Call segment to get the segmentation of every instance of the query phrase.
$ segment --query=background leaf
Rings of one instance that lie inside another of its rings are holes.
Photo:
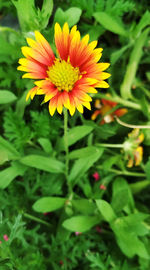
[[[55,197],[44,197],[40,199],[35,202],[33,206],[33,209],[38,212],[42,212],[42,213],[54,211],[58,209],[63,207],[65,203],[66,199],[65,198]]]
[[[96,200],[96,203],[99,210],[102,215],[107,222],[111,222],[116,219],[116,216],[110,204],[107,202],[103,200]]]
[[[124,36],[128,36],[128,34],[121,24],[113,17],[111,15],[104,12],[95,12],[93,15],[98,23],[99,23],[106,29],[116,34],[122,35]]]
[[[89,168],[99,159],[103,152],[103,149],[99,149],[97,148],[94,154],[92,154],[85,158],[81,158],[76,161],[75,162],[70,173],[69,178],[69,182],[73,183],[72,184],[72,185],[76,184]]]
[[[63,223],[63,227],[71,231],[76,232],[84,232],[90,229],[94,226],[100,222],[100,218],[95,216],[96,217],[88,216],[76,216],[74,217],[73,217],[64,221]]]
[[[65,22],[68,22],[69,27],[71,27],[79,21],[82,11],[80,8],[74,7],[69,8],[68,10],[64,11],[60,8],[57,9],[55,15],[54,22],[59,22],[62,27]]]
[[[64,164],[57,160],[53,158],[50,158],[38,155],[29,155],[24,157],[19,160],[21,163],[30,167],[32,167],[49,172],[58,173],[63,173],[64,169]]]
[[[6,90],[0,90],[0,103],[1,105],[10,103],[16,101],[17,97],[11,92]]]
[[[13,162],[11,166],[10,167],[5,169],[0,172],[0,189],[4,189],[18,176],[23,176],[27,168],[26,167],[22,165],[17,162]]]
[[[68,132],[68,145],[70,146],[77,142],[78,141],[83,138],[90,133],[93,129],[93,127],[84,125],[82,126],[77,126],[73,128],[71,128]],[[64,143],[64,136],[61,140],[60,138],[57,144],[57,149],[62,150],[66,149],[65,148]]]

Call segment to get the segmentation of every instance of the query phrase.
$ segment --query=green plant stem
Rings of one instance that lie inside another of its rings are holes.
[[[142,173],[134,172],[125,171],[121,171],[116,169],[110,169],[107,171],[112,172],[113,172],[117,174],[118,175],[124,175],[131,176],[142,177],[146,177],[146,174]],[[98,168],[102,169],[102,166],[98,166]]]
[[[69,154],[68,139],[68,113],[66,108],[64,108],[64,142],[66,155],[65,158],[65,162],[66,172],[65,170],[66,177],[68,188],[69,194],[73,193],[72,192],[72,189],[70,184],[69,181],[68,177],[69,175]]]
[[[143,47],[146,41],[147,37],[149,33],[149,29],[147,28],[142,32],[136,40],[132,51],[130,56],[125,75],[122,83],[120,89],[121,96],[125,99],[131,98],[131,99],[133,98],[131,89],[133,81],[134,81],[139,64],[141,58],[143,53]]]
[[[130,128],[134,129],[132,128],[146,129],[150,129],[150,125],[134,125],[126,123],[122,121],[116,116],[114,116],[119,124],[126,127]]]
[[[95,145],[98,146],[103,147],[116,148],[123,148],[124,147],[123,144],[109,144],[105,143],[107,144],[103,143],[99,143]]]
[[[45,225],[49,227],[51,226],[49,223],[38,218],[27,213],[23,213],[23,216],[27,218],[37,222]]]
[[[115,102],[123,105],[127,107],[135,109],[140,110],[142,109],[140,105],[140,104],[135,103],[124,99],[119,97],[120,96],[113,96],[115,97],[111,96],[108,96],[104,94],[99,93],[95,95],[97,99],[98,98],[101,98]],[[149,110],[150,112],[150,107]]]

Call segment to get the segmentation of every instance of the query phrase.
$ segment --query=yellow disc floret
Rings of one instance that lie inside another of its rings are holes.
[[[48,74],[50,81],[56,86],[59,91],[64,91],[64,90],[68,92],[71,91],[76,81],[80,78],[79,69],[78,67],[74,68],[70,63],[63,60],[56,59],[54,63],[50,68],[49,66]]]

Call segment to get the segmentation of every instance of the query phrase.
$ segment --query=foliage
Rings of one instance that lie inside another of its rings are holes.
[[[46,0],[42,1],[26,0],[18,0],[6,1],[2,0],[0,4],[1,19],[0,34],[0,100],[1,110],[0,119],[1,123],[0,154],[0,270],[27,270],[30,266],[30,270],[62,269],[69,270],[73,269],[114,270],[148,270],[150,266],[150,212],[149,208],[150,170],[150,85],[150,73],[148,69],[150,62],[150,49],[149,38],[150,16],[148,1],[102,0],[74,0],[58,1]],[[63,131],[63,115],[50,116],[46,105],[42,103],[40,96],[32,101],[25,102],[26,92],[34,86],[28,79],[23,80],[17,70],[18,60],[21,56],[20,48],[26,44],[25,37],[33,37],[35,29],[41,31],[54,49],[53,33],[55,21],[63,25],[66,20],[70,27],[77,23],[82,36],[89,33],[91,41],[97,39],[99,47],[104,47],[102,62],[110,62],[109,96],[105,90],[100,90],[98,94],[93,94],[92,112],[85,110],[83,116],[76,112],[73,118],[69,117],[68,141],[69,149],[69,175],[66,182],[65,155],[66,143]],[[103,99],[108,102],[116,102],[114,106],[108,109],[105,114],[99,114],[95,121],[90,119],[95,109],[95,99]],[[140,128],[130,150],[128,135],[134,126]],[[139,157],[137,147],[143,147],[143,159],[138,166],[128,167],[129,158],[134,165]],[[120,119],[116,118],[115,111],[121,108],[126,108],[127,112]],[[114,122],[105,121],[111,116]]]

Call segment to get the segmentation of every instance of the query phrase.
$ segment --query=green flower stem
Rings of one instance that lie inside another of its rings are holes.
[[[23,213],[23,216],[27,218],[37,222],[45,225],[49,227],[51,226],[48,222],[41,220],[41,219],[27,213]]]
[[[101,143],[97,143],[99,144],[96,144],[96,146],[103,147],[116,148],[122,148],[125,146],[122,144],[109,144],[105,143],[107,144],[103,143],[105,144]]]
[[[117,174],[118,175],[122,175],[131,176],[135,177],[133,176],[140,177],[146,177],[146,174],[142,173],[135,172],[131,172],[124,170],[126,171],[122,171],[115,169],[110,169],[107,171],[112,172],[113,172]],[[100,166],[97,166],[97,168],[101,169],[104,167]]]
[[[142,32],[136,40],[132,51],[130,56],[125,75],[121,86],[120,89],[121,96],[125,99],[132,98],[132,92],[131,90],[132,84],[136,75],[136,74],[139,64],[141,58],[143,53],[143,47],[146,41],[147,37],[149,33],[149,29],[147,28]]]
[[[95,95],[97,99],[98,98],[101,98],[115,102],[123,105],[127,107],[139,110],[142,110],[141,106],[140,105],[140,104],[135,103],[124,99],[119,97],[120,96],[113,96],[115,97],[104,95],[106,94],[104,94],[99,93]],[[150,107],[149,110],[150,112]]]
[[[69,194],[73,193],[72,192],[72,189],[70,184],[69,181],[68,177],[69,175],[69,154],[68,139],[68,113],[66,108],[64,108],[64,142],[66,155],[65,158],[65,162],[66,172],[65,170],[66,177],[68,188]]]
[[[113,117],[115,117],[117,122],[121,125],[126,127],[130,128],[134,129],[132,128],[146,129],[150,129],[150,125],[133,125],[126,123],[122,121],[116,116]]]

